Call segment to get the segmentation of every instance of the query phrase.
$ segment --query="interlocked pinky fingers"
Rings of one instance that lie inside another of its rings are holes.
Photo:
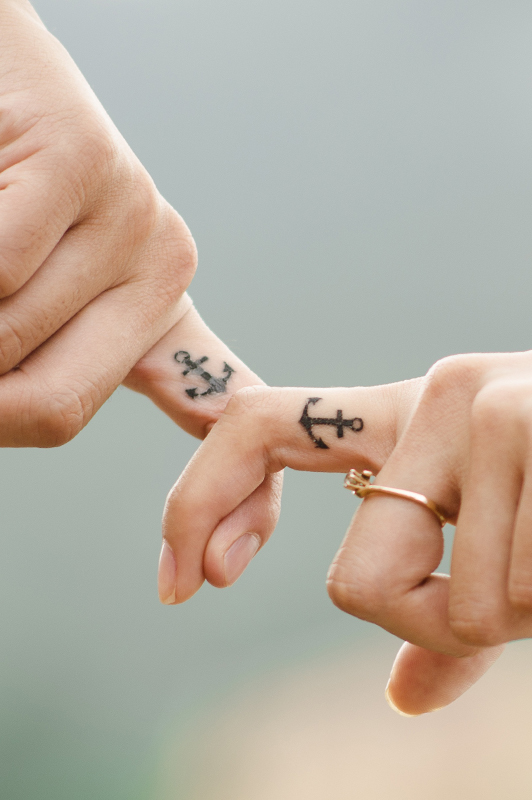
[[[175,588],[165,579],[159,594],[171,598],[172,603],[184,601],[197,591],[205,577],[216,586],[228,586],[240,573],[247,559],[271,534],[278,516],[278,474],[285,466],[312,471],[343,471],[352,466],[364,467],[377,465],[383,446],[382,429],[390,431],[387,446],[391,447],[394,440],[394,408],[388,387],[348,389],[304,389],[255,386],[238,390],[229,401],[225,409],[169,495],[163,522],[163,538],[172,551],[177,578]],[[227,556],[235,555],[232,568],[227,569]]]

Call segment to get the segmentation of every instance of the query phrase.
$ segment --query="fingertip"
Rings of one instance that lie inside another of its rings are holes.
[[[167,540],[163,539],[158,568],[158,591],[160,602],[165,605],[174,605],[183,603],[195,594],[204,582],[203,575],[195,574],[190,570],[180,573],[174,549]]]
[[[397,654],[386,690],[386,699],[392,709],[404,716],[418,716],[440,710],[457,699],[479,680],[501,654],[505,646],[485,648],[470,656],[456,657],[434,652],[409,643],[404,643]]]
[[[175,604],[176,600],[176,577],[177,569],[175,557],[172,549],[166,540],[163,541],[159,559],[158,574],[158,588],[159,598],[162,604],[169,605]]]
[[[236,540],[226,552],[223,559],[224,585],[229,586],[233,584],[242,574],[260,548],[262,543],[258,534],[254,533],[245,533]]]
[[[260,486],[223,519],[219,523],[207,542],[203,558],[203,572],[206,579],[210,584],[218,588],[224,588],[233,584],[241,575],[259,550],[268,540],[276,525],[280,510],[280,495],[282,483],[282,474],[277,473],[267,475]]]
[[[390,682],[389,680],[385,690],[385,697],[386,701],[392,710],[401,716],[409,718],[414,717],[420,715],[416,714],[408,713],[399,708],[393,700],[390,686]]]
[[[228,538],[227,532],[222,524],[212,536],[204,556],[204,572],[206,580],[213,586],[217,588],[225,588],[233,585],[243,573],[263,544],[263,540],[258,533],[252,532],[237,533]]]

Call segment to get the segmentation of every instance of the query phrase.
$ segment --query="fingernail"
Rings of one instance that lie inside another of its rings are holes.
[[[250,562],[260,547],[261,543],[260,537],[254,533],[246,533],[238,538],[231,546],[226,553],[224,557],[224,570],[226,586],[233,584],[242,573]]]
[[[160,601],[164,604],[174,604],[176,600],[176,579],[177,567],[174,554],[170,546],[165,539],[163,540],[158,569],[158,589]]]
[[[391,685],[389,681],[385,690],[385,697],[387,702],[391,709],[401,716],[406,717],[413,717],[418,715],[409,714],[404,712],[397,707],[391,698],[389,686]]]

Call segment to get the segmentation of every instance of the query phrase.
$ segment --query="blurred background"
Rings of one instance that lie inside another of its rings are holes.
[[[182,213],[196,238],[201,262],[190,292],[208,324],[270,384],[324,386],[383,383],[423,374],[436,359],[455,352],[528,349],[531,341],[532,243],[532,6],[523,0],[130,0],[36,0],[35,6],[50,29],[63,42],[167,199]],[[385,704],[383,692],[398,640],[334,609],[325,592],[325,574],[355,507],[339,476],[288,473],[282,517],[276,533],[236,586],[223,592],[206,587],[183,607],[165,608],[157,602],[155,582],[163,499],[197,445],[141,397],[120,389],[76,440],[57,451],[1,451],[0,796],[6,800],[332,800],[408,798],[530,798],[531,648],[528,642],[513,645],[488,676],[450,709],[414,721],[398,717]]]

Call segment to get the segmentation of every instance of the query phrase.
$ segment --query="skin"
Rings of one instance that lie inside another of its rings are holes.
[[[49,33],[27,0],[0,0],[0,315],[0,446],[59,446],[69,441],[82,429],[121,382],[150,397],[183,428],[202,439],[220,415],[234,390],[263,382],[232,354],[203,323],[185,292],[195,272],[198,255],[190,232],[179,214],[161,197],[149,176],[106,113],[63,46]],[[224,359],[236,370],[227,381],[226,391],[194,400],[184,391],[195,384],[173,357],[181,349],[209,357],[208,366],[216,377],[222,377]],[[263,513],[277,517],[281,476],[268,476],[262,489]]]
[[[439,708],[455,700],[491,666],[507,641],[532,636],[532,475],[532,352],[457,356],[439,361],[424,378],[381,387],[341,389],[251,388],[238,390],[170,493],[165,508],[159,589],[162,602],[183,602],[198,590],[204,579],[219,587],[230,585],[272,533],[276,520],[261,513],[264,481],[287,466],[299,470],[345,472],[350,468],[373,470],[380,484],[420,492],[436,501],[456,529],[450,577],[436,573],[443,551],[442,530],[435,516],[427,509],[404,500],[374,494],[361,504],[328,573],[327,586],[331,599],[341,610],[379,625],[407,642],[398,653],[387,689],[388,702],[398,711],[412,716]],[[346,430],[340,439],[331,425],[313,429],[327,443],[327,449],[316,447],[299,421],[309,397],[321,397],[310,416],[334,418],[340,408],[344,418],[360,417],[364,424],[361,432]]]
[[[196,268],[196,249],[189,230],[177,212],[161,197],[152,181],[105,112],[65,49],[46,29],[29,3],[22,0],[0,0],[0,257],[0,446],[53,446],[63,444],[77,434],[146,352],[180,320],[191,304],[184,294]]]
[[[388,388],[340,390],[270,390],[206,328],[185,293],[196,269],[196,248],[187,226],[159,193],[67,54],[25,0],[0,0],[0,333],[0,446],[56,446],[73,439],[121,382],[149,396],[181,426],[200,438],[213,430],[169,497],[165,514],[159,590],[164,602],[181,602],[195,592],[205,578],[218,587],[231,584],[270,535],[278,518],[282,467],[343,472],[353,466],[381,471],[380,482],[421,491],[436,500],[458,524],[452,578],[432,575],[441,557],[441,531],[424,509],[385,497],[362,504],[327,579],[331,598],[343,610],[372,621],[410,641],[398,655],[388,689],[390,701],[406,713],[419,713],[448,703],[481,675],[498,654],[501,642],[531,634],[532,552],[527,533],[532,513],[528,472],[530,355],[476,356],[441,363],[426,378]],[[341,407],[345,416],[364,419],[364,429],[335,439],[334,429],[319,429],[328,446],[317,450],[298,421],[310,396],[321,396],[319,415],[332,418]],[[221,379],[225,362],[233,368],[225,390],[200,399],[188,396],[187,389],[206,390],[200,376],[185,375],[173,356],[180,350],[209,359],[209,372]]]

